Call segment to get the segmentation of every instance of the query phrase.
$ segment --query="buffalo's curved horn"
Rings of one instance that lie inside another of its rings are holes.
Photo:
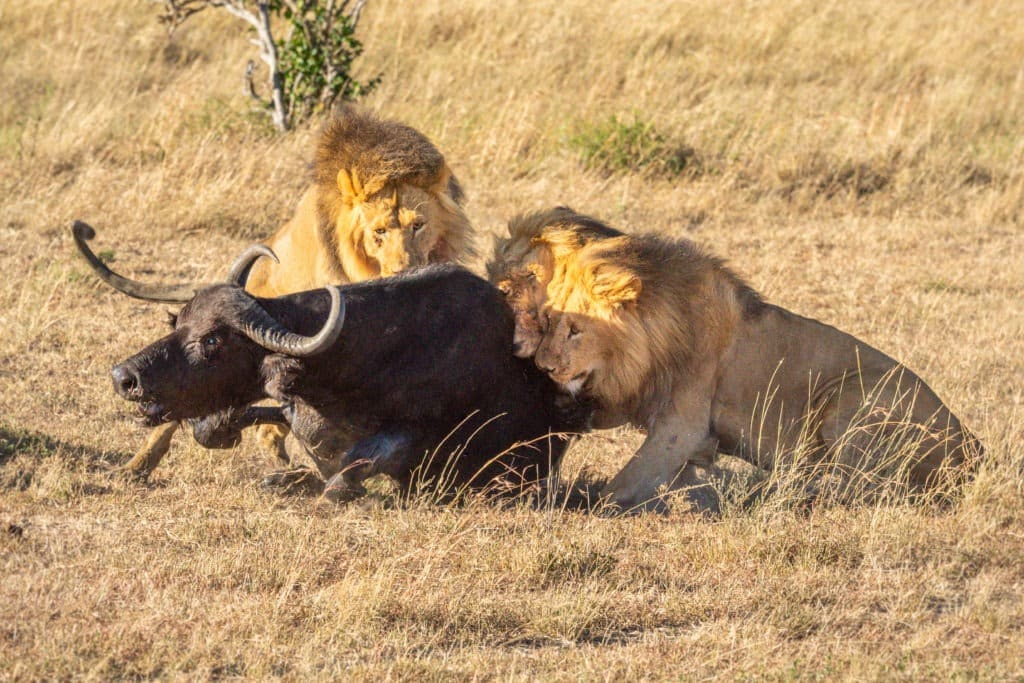
[[[188,303],[197,291],[206,285],[189,284],[185,285],[169,285],[147,284],[126,278],[110,270],[92,251],[85,242],[95,237],[95,230],[85,222],[75,220],[72,227],[72,232],[77,248],[93,269],[99,278],[115,289],[132,297],[149,301],[169,303]]]
[[[255,262],[262,256],[269,258],[276,263],[280,263],[279,259],[272,249],[266,245],[262,244],[253,244],[246,248],[239,256],[232,265],[229,271],[227,282],[238,286],[244,288],[250,271]]]
[[[344,323],[346,306],[344,298],[339,289],[328,285],[327,290],[331,299],[330,307],[327,319],[322,327],[315,335],[306,336],[290,331],[275,319],[250,296],[241,290],[235,290],[239,305],[234,323],[239,331],[255,343],[272,352],[301,357],[314,355],[325,350],[334,344],[341,332]]]

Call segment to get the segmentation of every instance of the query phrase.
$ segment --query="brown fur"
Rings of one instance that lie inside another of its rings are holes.
[[[687,241],[671,241],[652,235],[620,237],[588,243],[563,259],[563,266],[549,284],[544,312],[547,328],[536,354],[536,363],[565,388],[597,401],[605,423],[628,422],[647,430],[647,438],[636,455],[606,487],[607,500],[623,508],[660,504],[659,488],[686,476],[688,467],[707,467],[720,449],[768,469],[803,448],[818,462],[832,456],[848,483],[851,472],[881,467],[880,443],[897,432],[914,434],[914,441],[898,462],[915,492],[937,483],[942,473],[973,460],[980,446],[924,382],[893,359],[846,333],[768,304],[719,261]]]
[[[557,207],[552,209],[516,216],[508,224],[509,237],[496,238],[492,258],[487,266],[489,278],[504,294],[515,315],[516,327],[514,342],[514,355],[525,358],[533,355],[541,338],[541,328],[537,313],[544,302],[547,286],[554,274],[560,259],[590,241],[623,234],[593,218],[579,214],[567,207]]]
[[[465,194],[441,153],[423,134],[408,126],[345,106],[327,122],[317,142],[312,185],[305,191],[291,219],[265,242],[281,260],[276,264],[264,258],[252,267],[245,289],[256,296],[273,297],[326,286],[361,281],[394,274],[410,267],[439,262],[466,262],[475,257],[472,228],[462,209]],[[155,468],[169,447],[176,424],[159,426],[126,467],[131,472],[147,473]],[[266,449],[285,459],[282,428],[262,427],[259,436]]]

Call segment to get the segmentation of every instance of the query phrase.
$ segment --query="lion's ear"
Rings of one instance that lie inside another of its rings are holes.
[[[354,205],[364,200],[363,189],[356,172],[354,169],[350,172],[346,168],[341,168],[337,175],[337,186],[344,202],[349,205]]]
[[[443,196],[447,197],[456,204],[461,206],[465,200],[464,192],[460,184],[448,166],[444,164],[435,179],[430,188],[430,192],[437,196]]]
[[[593,299],[612,305],[619,305],[637,300],[642,290],[642,282],[638,276],[629,269],[608,265],[602,265],[594,268],[590,274],[590,294]]]
[[[526,266],[526,270],[534,276],[538,281],[543,282],[547,281],[548,277],[547,269],[542,265],[538,263],[532,263]]]

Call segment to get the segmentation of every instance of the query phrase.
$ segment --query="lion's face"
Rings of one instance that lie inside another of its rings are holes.
[[[601,262],[581,264],[572,257],[556,271],[546,291],[547,299],[540,316],[543,336],[536,352],[535,361],[538,367],[548,373],[552,380],[574,395],[581,393],[590,396],[601,393],[604,387],[605,369],[611,358],[622,356],[623,332],[635,329],[635,303],[641,290],[641,283],[633,273]],[[628,354],[643,353],[642,339],[633,339]]]
[[[520,358],[529,358],[535,354],[542,337],[542,331],[539,319],[539,310],[544,300],[546,281],[543,268],[537,264],[510,269],[497,284],[498,289],[505,295],[507,302],[515,315],[515,330],[513,344],[513,354]]]
[[[392,192],[385,193],[361,203],[350,214],[339,217],[339,222],[350,220],[356,223],[350,227],[357,242],[361,242],[366,256],[378,264],[381,277],[393,275],[412,267],[452,260],[453,256],[443,236],[448,215],[436,197],[416,187],[405,185]]]
[[[543,313],[546,330],[536,350],[535,361],[538,367],[548,373],[551,379],[573,395],[585,393],[602,371],[606,360],[605,323],[595,318],[578,312],[548,310]]]

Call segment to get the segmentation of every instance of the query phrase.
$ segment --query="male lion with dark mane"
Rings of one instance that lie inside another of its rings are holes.
[[[496,238],[492,258],[487,265],[488,278],[505,296],[515,315],[514,355],[521,358],[533,357],[542,336],[538,313],[546,297],[546,289],[553,276],[561,258],[590,241],[623,235],[622,233],[591,217],[579,214],[567,207],[558,207],[548,210],[518,215],[510,220],[508,226],[509,236]]]
[[[412,267],[441,262],[468,262],[476,256],[471,225],[463,210],[464,193],[441,153],[423,134],[404,124],[383,119],[351,107],[343,107],[325,124],[316,146],[312,185],[305,191],[292,218],[265,242],[280,260],[263,259],[254,265],[245,280],[245,290],[258,297],[274,297],[335,284],[346,284],[395,274]],[[155,429],[143,447],[126,466],[129,471],[152,472],[167,451],[177,424],[171,423]],[[262,427],[259,435],[264,447],[285,459],[282,428]]]
[[[662,490],[710,466],[718,452],[733,454],[767,470],[793,458],[818,467],[807,483],[807,494],[823,493],[826,483],[844,499],[853,492],[869,498],[883,471],[916,493],[959,481],[980,459],[981,445],[919,376],[880,351],[842,331],[767,303],[724,265],[689,241],[629,235],[590,242],[566,256],[548,288],[541,321],[545,331],[535,356],[536,364],[567,390],[595,401],[605,424],[628,422],[646,431],[646,440],[625,467],[604,487],[603,499],[620,509],[663,509]]]

